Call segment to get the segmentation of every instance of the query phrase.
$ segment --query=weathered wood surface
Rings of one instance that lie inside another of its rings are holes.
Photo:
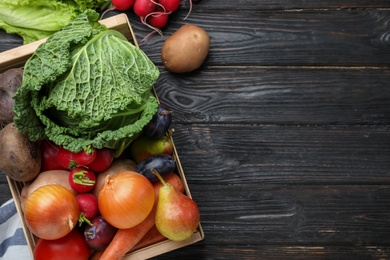
[[[156,85],[160,100],[174,108],[174,138],[192,195],[199,205],[202,213],[202,226],[205,232],[205,241],[166,254],[156,259],[294,259],[390,259],[390,78],[390,1],[282,1],[240,1],[204,0],[195,5],[187,21],[183,21],[188,5],[181,8],[164,31],[164,39],[154,34],[139,45],[161,69],[161,76]],[[212,40],[210,53],[201,70],[183,75],[175,75],[164,70],[160,58],[160,50],[163,40],[186,22],[200,25],[208,31]],[[20,38],[0,32],[0,52],[22,44]],[[127,12],[139,41],[150,32],[131,12]],[[1,202],[11,197],[3,177],[0,182]]]

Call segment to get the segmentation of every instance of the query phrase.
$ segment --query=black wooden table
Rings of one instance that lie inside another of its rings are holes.
[[[197,201],[202,214],[201,222],[205,232],[205,239],[199,243],[165,254],[157,259],[390,259],[390,253],[390,2],[386,0],[311,0],[250,0],[242,1],[204,0],[193,5],[193,10],[188,19],[183,21],[188,9],[188,3],[172,16],[163,38],[155,34],[139,45],[160,68],[162,74],[155,87],[162,102],[169,104],[174,111],[174,138],[193,198]],[[210,53],[202,68],[194,73],[175,75],[164,70],[160,58],[160,52],[163,41],[184,23],[194,23],[204,28],[211,36]],[[20,38],[0,32],[0,52],[21,45]],[[150,32],[132,12],[127,12],[136,35],[139,41]],[[2,202],[11,197],[4,176],[0,184]]]

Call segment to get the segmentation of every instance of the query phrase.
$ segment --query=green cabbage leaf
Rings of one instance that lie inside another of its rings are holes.
[[[20,131],[27,134],[32,142],[47,138],[71,151],[76,152],[91,146],[97,148],[107,147],[116,150],[118,155],[141,133],[143,128],[151,119],[158,109],[158,103],[152,91],[153,86],[159,75],[159,70],[146,55],[143,51],[132,44],[118,31],[108,29],[97,22],[98,16],[96,12],[85,12],[60,31],[54,34],[44,43],[40,45],[29,60],[25,63],[22,85],[14,95],[15,102],[14,109],[15,114],[14,121]]]
[[[107,0],[0,0],[0,28],[4,29],[7,33],[20,35],[22,37],[25,44],[48,37],[65,26],[76,18],[81,13],[88,9],[99,10],[109,6],[111,1]]]

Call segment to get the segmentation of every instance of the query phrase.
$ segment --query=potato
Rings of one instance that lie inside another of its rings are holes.
[[[11,68],[0,74],[0,126],[4,126],[12,122],[14,114],[13,110],[14,100],[12,97],[13,95],[20,86],[22,82],[23,69],[19,68]]]
[[[210,46],[210,39],[208,33],[203,29],[195,25],[190,24],[186,24],[181,27],[164,42],[161,52],[161,57],[163,64],[166,68],[168,70],[175,73],[182,73],[194,71],[200,67],[206,58],[208,54]]]
[[[2,172],[12,179],[18,181],[23,182],[32,181],[40,173],[41,161],[41,151],[38,142],[31,142],[26,135],[20,133],[14,123],[8,123],[0,132],[0,171]]]

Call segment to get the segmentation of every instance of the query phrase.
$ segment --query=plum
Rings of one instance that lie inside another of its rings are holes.
[[[154,138],[159,138],[164,136],[167,132],[171,124],[172,120],[172,110],[168,108],[168,106],[164,104],[160,103],[158,109],[158,110],[149,123],[145,126],[143,130],[145,135]]]
[[[176,166],[175,160],[173,156],[166,154],[160,154],[149,157],[142,161],[136,166],[135,171],[143,175],[152,182],[155,182],[159,180],[156,175],[152,172],[152,169],[154,169],[163,177],[167,175],[175,170]]]
[[[91,221],[92,227],[91,225],[87,225],[84,230],[84,234],[86,242],[91,249],[98,250],[102,249],[108,245],[118,230],[106,221],[103,217],[99,215],[92,219]]]

